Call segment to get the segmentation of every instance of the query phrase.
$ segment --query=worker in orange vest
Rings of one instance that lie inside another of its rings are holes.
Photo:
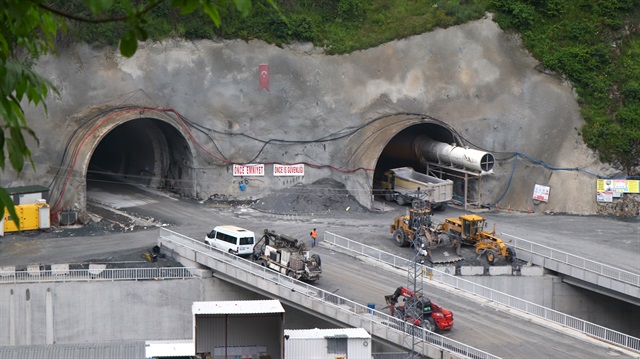
[[[315,247],[316,243],[317,234],[316,229],[317,228],[313,228],[313,229],[310,234],[310,235],[312,239],[312,247]]]

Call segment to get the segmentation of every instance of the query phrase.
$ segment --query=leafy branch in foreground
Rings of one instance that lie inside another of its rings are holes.
[[[23,102],[30,106],[42,105],[47,112],[45,100],[50,93],[58,94],[57,89],[32,68],[31,64],[41,56],[55,52],[55,41],[58,34],[66,31],[68,22],[79,22],[93,24],[120,22],[125,25],[125,31],[121,38],[119,48],[121,55],[128,57],[133,56],[137,50],[137,42],[147,40],[146,16],[155,8],[167,0],[144,1],[126,0],[82,0],[82,4],[89,10],[89,16],[68,11],[58,6],[66,6],[65,2],[38,0],[0,0],[0,119],[0,169],[4,172],[7,158],[10,165],[17,173],[22,172],[26,159],[36,170],[23,134],[29,134],[38,144],[38,139],[34,131],[28,126],[24,113]],[[173,0],[170,5],[182,14],[187,14],[200,11],[208,16],[216,26],[220,26],[222,20],[218,8],[225,6],[224,1],[206,0]],[[6,208],[16,224],[20,227],[19,218],[16,213],[14,204],[5,188],[0,187],[0,214],[4,215]],[[236,9],[242,16],[246,16],[251,12],[252,0],[233,0]],[[114,16],[104,16],[113,13],[116,8],[119,13]],[[276,7],[273,0],[266,0],[272,7]]]

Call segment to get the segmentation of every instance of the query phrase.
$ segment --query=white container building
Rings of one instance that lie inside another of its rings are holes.
[[[208,353],[204,356],[214,359],[277,359],[283,357],[284,308],[278,300],[253,300],[251,301],[226,301],[194,302],[192,308],[194,323],[194,330],[193,335],[196,355]]]
[[[320,329],[319,328],[302,330],[284,329],[284,346],[285,352],[284,359],[371,359],[371,336],[364,328],[350,328]]]

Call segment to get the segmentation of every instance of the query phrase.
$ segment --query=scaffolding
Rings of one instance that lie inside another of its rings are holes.
[[[443,179],[444,176],[462,179],[464,183],[463,196],[462,200],[463,200],[464,209],[468,210],[470,205],[474,205],[478,207],[481,205],[481,189],[482,177],[493,172],[480,172],[468,170],[459,167],[426,161],[422,162],[426,167],[426,173],[433,176]],[[469,192],[469,184],[475,180],[477,184],[477,189],[475,197],[470,199]]]

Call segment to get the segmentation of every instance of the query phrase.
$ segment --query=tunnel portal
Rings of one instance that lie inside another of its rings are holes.
[[[185,137],[173,126],[163,121],[150,118],[138,118],[123,123],[115,127],[102,138],[92,154],[87,171],[87,188],[91,187],[92,183],[107,181],[114,181],[139,184],[151,187],[160,188],[184,195],[190,195],[193,187],[191,176],[192,155]]]
[[[434,119],[422,118],[423,123],[414,123],[403,129],[389,139],[386,145],[381,151],[374,170],[372,189],[372,197],[389,200],[389,195],[385,196],[385,192],[382,188],[385,173],[391,169],[405,167],[410,167],[418,172],[444,180],[452,180],[454,184],[453,194],[465,202],[480,200],[480,177],[485,174],[491,173],[495,162],[492,154],[486,152],[463,147],[465,141],[456,132],[445,123]]]

